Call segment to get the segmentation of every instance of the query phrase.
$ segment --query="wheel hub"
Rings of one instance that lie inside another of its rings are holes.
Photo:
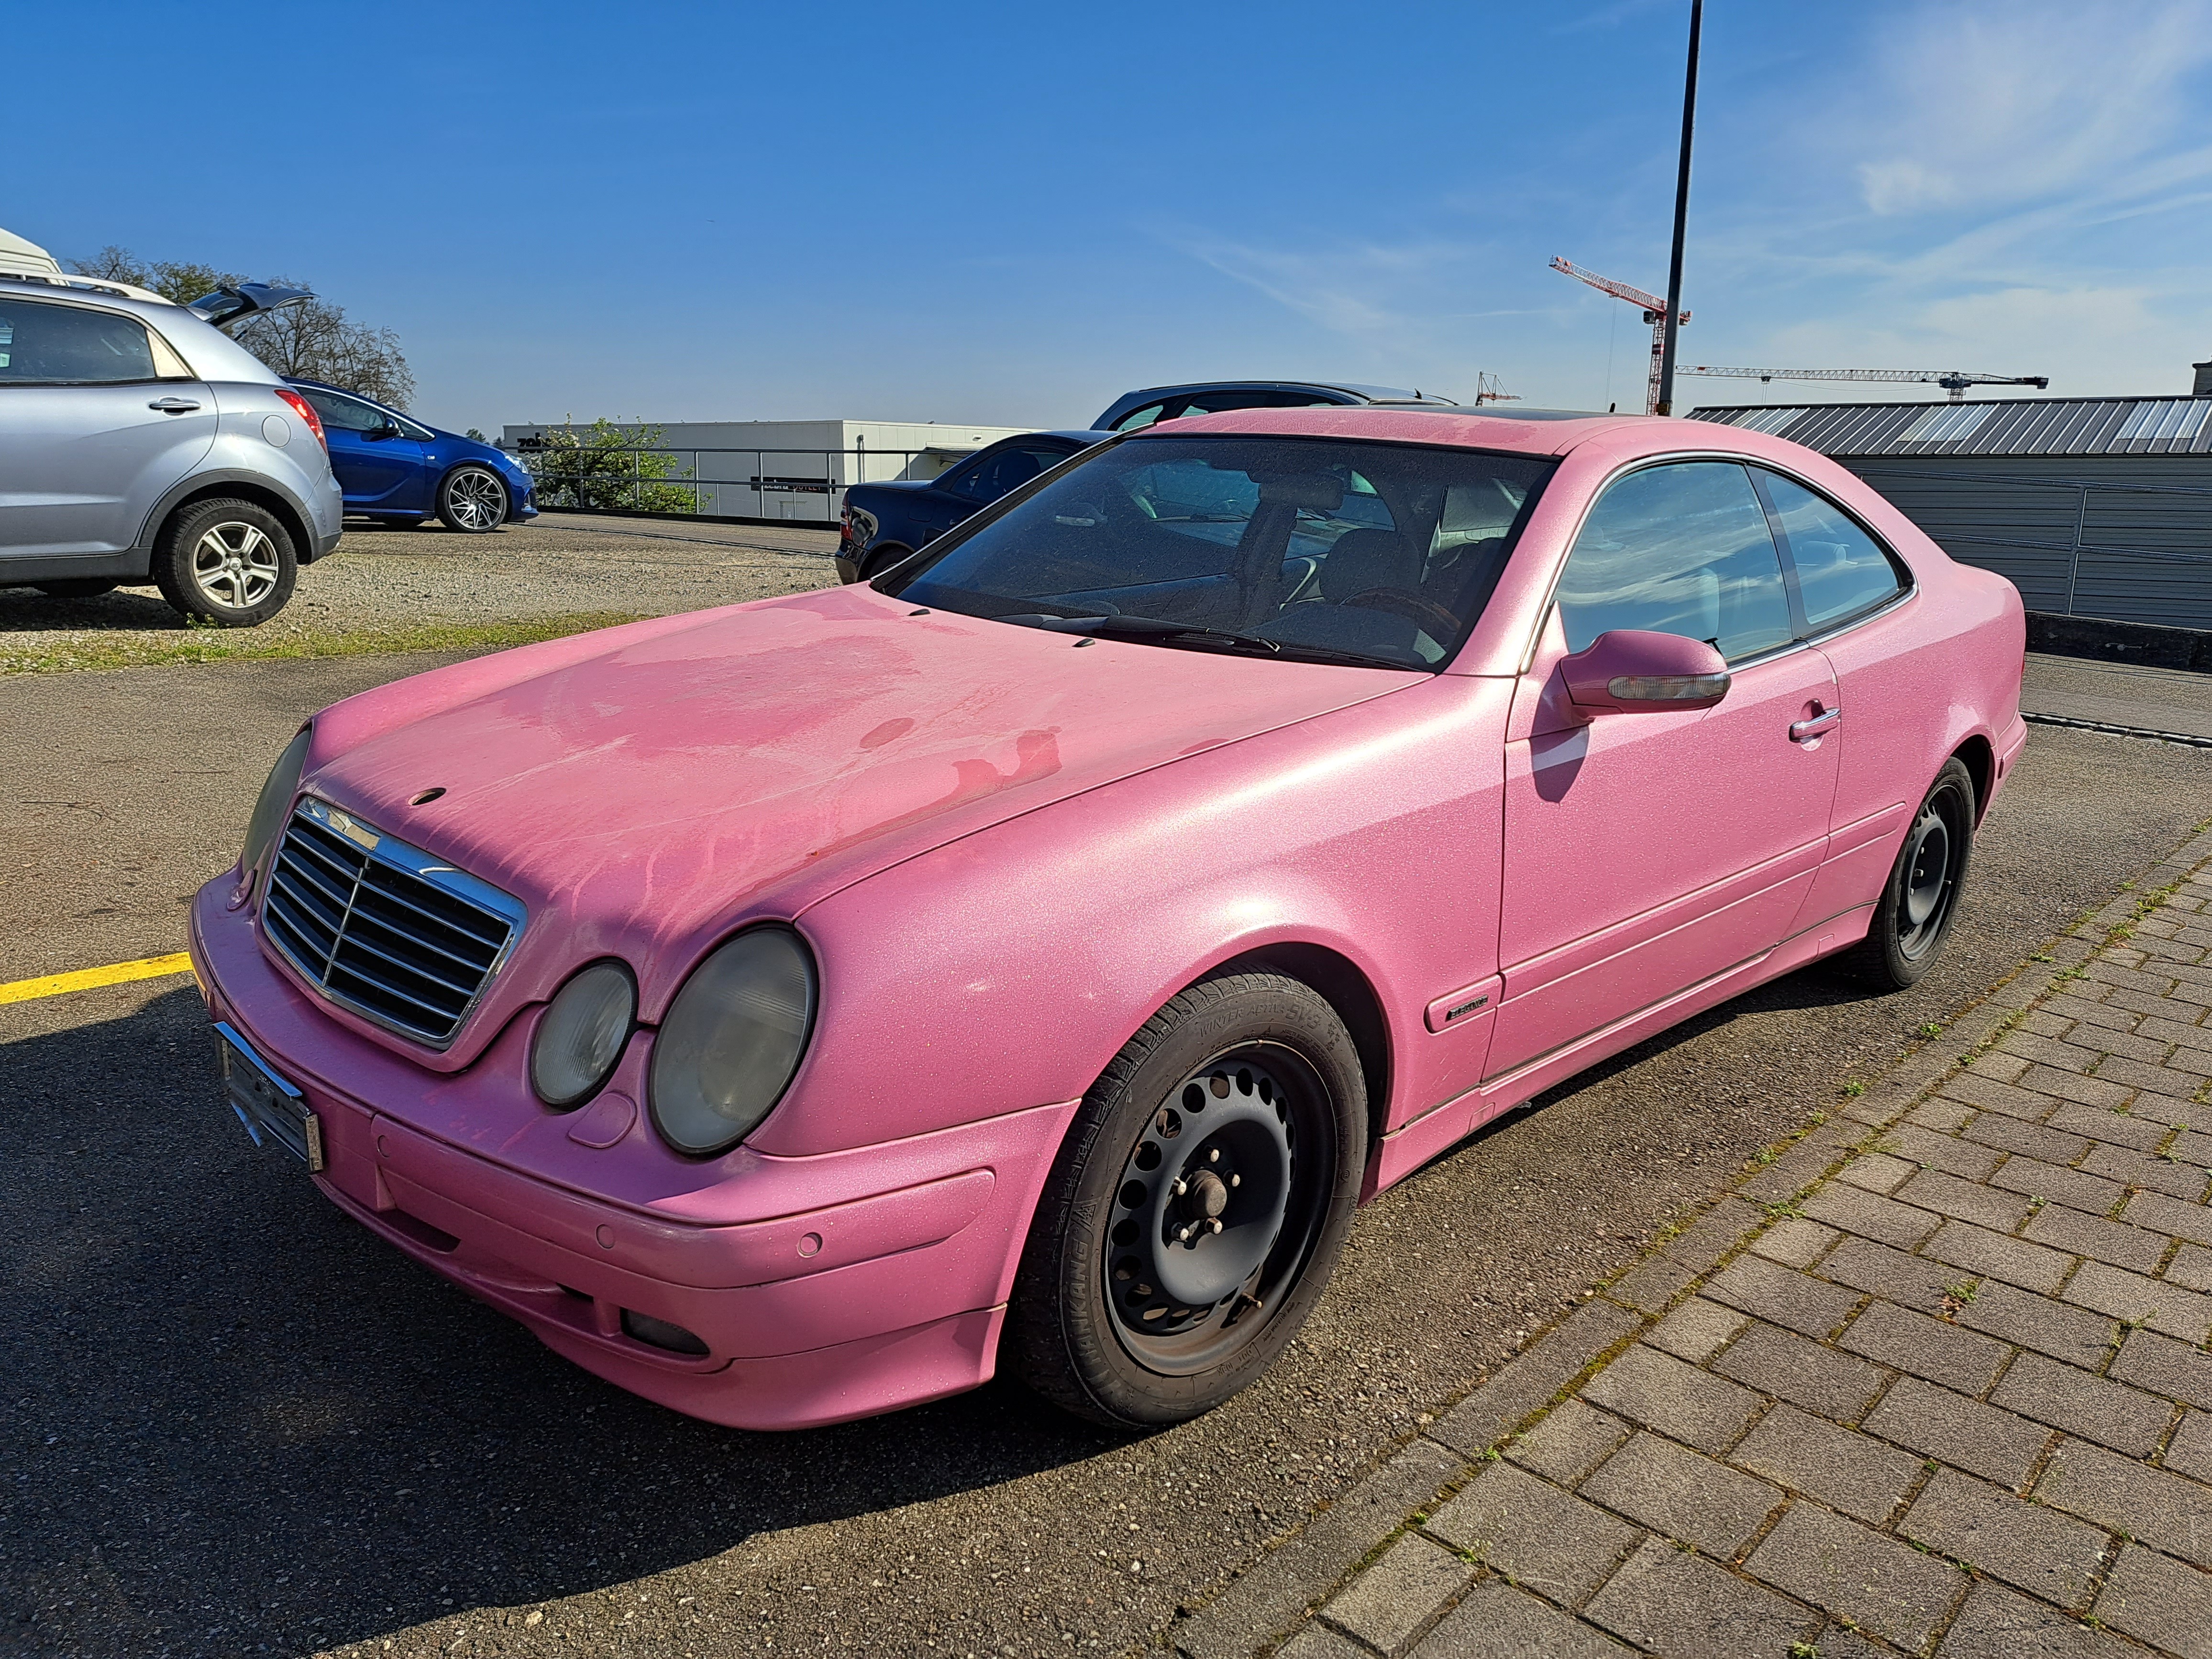
[[[1924,925],[1939,908],[1949,878],[1949,833],[1941,816],[1932,811],[1916,828],[1915,841],[1903,906],[1907,924],[1915,930]]]
[[[1263,1066],[1243,1060],[1212,1066],[1181,1084],[1139,1138],[1125,1167],[1106,1249],[1107,1287],[1117,1318],[1126,1330],[1142,1338],[1200,1336],[1208,1325],[1224,1329],[1260,1301],[1257,1284],[1281,1236],[1292,1186],[1294,1130],[1291,1100],[1283,1082]]]

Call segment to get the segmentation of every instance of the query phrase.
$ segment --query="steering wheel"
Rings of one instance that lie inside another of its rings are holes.
[[[1392,586],[1376,586],[1339,602],[1340,605],[1373,609],[1401,617],[1427,631],[1440,646],[1447,642],[1461,631],[1461,620],[1446,607],[1412,590]]]

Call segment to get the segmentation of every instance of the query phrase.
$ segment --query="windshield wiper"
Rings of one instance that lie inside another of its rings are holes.
[[[1001,615],[994,619],[1051,631],[1143,639],[1217,641],[1228,647],[1261,649],[1272,655],[1287,655],[1292,659],[1393,669],[1406,672],[1427,672],[1425,665],[1406,662],[1379,654],[1314,643],[1278,641],[1251,635],[1137,616],[1065,616],[1050,613]]]
[[[1114,615],[1110,616],[1069,616],[1006,617],[1000,620],[1020,622],[1050,631],[1137,638],[1212,640],[1238,647],[1257,648],[1276,655],[1284,648],[1279,641],[1231,631],[1137,616]]]

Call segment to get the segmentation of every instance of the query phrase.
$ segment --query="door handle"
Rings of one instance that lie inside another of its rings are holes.
[[[202,406],[197,400],[173,396],[166,396],[149,402],[149,409],[169,414],[179,414],[198,410]]]
[[[1839,706],[1826,709],[1814,717],[1792,722],[1788,729],[1791,741],[1801,742],[1819,737],[1835,727],[1840,721],[1843,712]]]

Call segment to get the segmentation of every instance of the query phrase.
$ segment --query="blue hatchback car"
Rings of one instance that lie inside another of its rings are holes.
[[[532,476],[519,461],[489,443],[434,428],[353,392],[302,379],[286,380],[320,416],[325,428],[331,469],[341,484],[346,516],[370,518],[392,526],[412,526],[434,514],[450,530],[467,533],[489,532],[506,522],[525,522],[537,516]]]

